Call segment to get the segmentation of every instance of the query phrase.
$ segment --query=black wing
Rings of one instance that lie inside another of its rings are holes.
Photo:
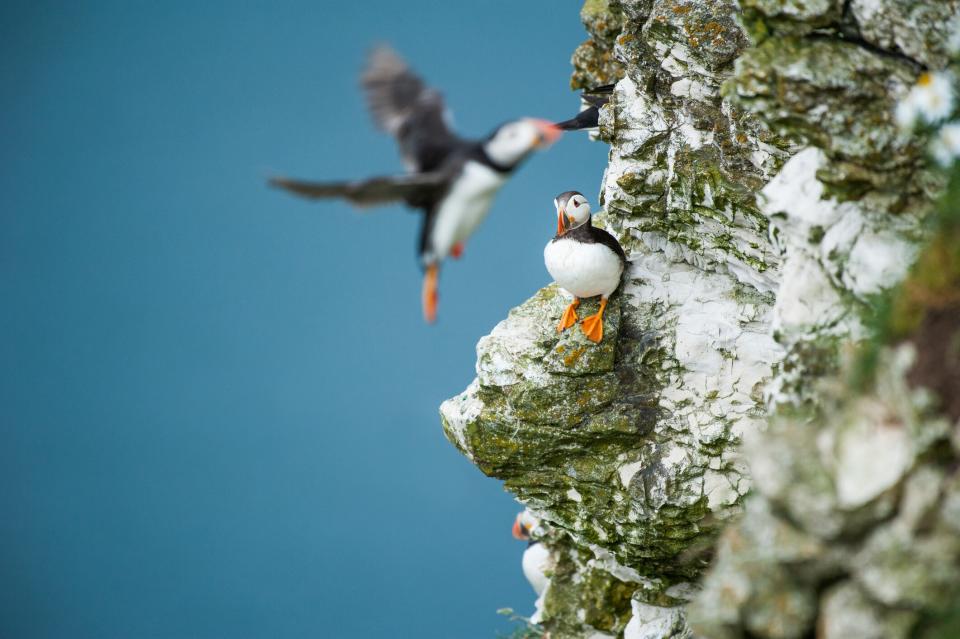
[[[397,139],[404,161],[411,172],[431,172],[438,168],[450,153],[464,143],[447,127],[444,102],[440,93],[426,85],[393,50],[387,47],[379,47],[372,52],[362,78],[362,84],[365,91],[369,108],[377,125]]]
[[[627,261],[627,257],[622,247],[616,238],[610,233],[603,229],[593,226],[592,219],[587,223],[576,227],[567,232],[565,236],[556,236],[554,240],[564,237],[577,240],[584,243],[598,243],[606,246],[617,255],[625,265]]]
[[[608,103],[615,85],[611,84],[584,90],[581,94],[581,100],[588,106],[571,119],[556,123],[559,128],[566,130],[577,130],[598,128],[599,108]]]
[[[597,128],[599,123],[599,109],[595,106],[591,106],[586,109],[581,111],[573,118],[563,121],[554,124],[562,130],[572,131],[577,130]]]
[[[603,229],[598,228],[591,225],[590,230],[592,236],[595,242],[605,245],[618,255],[622,263],[626,264],[627,257],[622,247],[616,238],[610,233]]]
[[[449,182],[449,176],[445,173],[434,172],[397,176],[386,176],[354,181],[326,182],[312,182],[295,180],[284,178],[270,178],[270,184],[307,198],[314,199],[339,198],[345,199],[357,206],[363,207],[394,202],[404,202],[412,206],[423,208],[429,208],[441,197]]]
[[[600,104],[604,104],[609,100],[609,96],[613,94],[616,84],[608,84],[588,89],[586,89],[581,92],[581,97],[592,104],[597,104],[597,100],[601,100]]]

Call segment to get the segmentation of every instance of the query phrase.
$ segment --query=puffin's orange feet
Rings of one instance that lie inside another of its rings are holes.
[[[598,344],[603,339],[603,315],[607,302],[606,298],[601,298],[600,306],[598,312],[594,315],[585,318],[581,324],[582,329],[587,338]]]
[[[557,331],[561,332],[574,325],[578,319],[576,312],[576,308],[578,307],[580,302],[578,298],[574,298],[574,299],[565,310],[557,327]]]
[[[438,268],[437,264],[432,264],[427,267],[423,282],[422,293],[422,303],[424,318],[428,323],[432,323],[436,320],[438,297],[438,289],[437,285],[438,279]]]
[[[463,242],[457,242],[452,248],[450,254],[454,259],[460,259],[463,254],[464,246]]]

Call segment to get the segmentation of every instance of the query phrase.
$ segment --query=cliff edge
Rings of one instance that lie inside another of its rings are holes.
[[[924,71],[949,65],[948,42],[959,2],[929,3],[903,0],[789,1],[588,0],[580,13],[590,38],[574,52],[574,89],[617,82],[611,102],[601,112],[599,138],[610,146],[609,162],[599,189],[600,223],[617,236],[630,257],[623,284],[610,303],[603,342],[594,346],[578,331],[554,331],[567,299],[553,284],[537,292],[478,342],[477,380],[440,408],[447,438],[485,474],[498,478],[543,522],[554,565],[541,616],[550,637],[803,637],[905,636],[935,622],[960,582],[960,482],[956,409],[950,405],[960,377],[950,377],[953,340],[960,344],[960,236],[938,202],[947,176],[928,161],[922,135],[898,128],[894,111]]]

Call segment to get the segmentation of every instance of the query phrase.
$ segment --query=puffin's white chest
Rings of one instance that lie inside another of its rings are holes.
[[[492,204],[493,199],[499,189],[506,181],[507,177],[478,162],[468,161],[465,165],[462,172],[441,204],[436,214],[431,239],[434,256],[440,259],[446,258],[455,244],[469,238],[486,216]]]
[[[579,298],[601,295],[608,297],[619,285],[623,265],[618,255],[605,245],[598,243],[584,243],[571,239],[560,238],[547,244],[544,251],[545,264],[548,271],[557,283],[571,294]]]
[[[549,551],[543,543],[537,543],[528,547],[524,553],[522,561],[523,572],[538,596],[543,592],[546,587],[549,580],[544,572],[549,566],[550,555]]]

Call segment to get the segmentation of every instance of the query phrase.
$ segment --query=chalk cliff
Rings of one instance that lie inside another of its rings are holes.
[[[478,342],[477,380],[440,408],[447,438],[485,474],[496,477],[542,520],[555,565],[541,615],[550,637],[803,637],[914,636],[918,628],[934,628],[960,582],[960,435],[960,344],[960,235],[947,205],[937,206],[948,177],[928,160],[922,134],[897,128],[894,110],[924,70],[946,68],[956,0],[935,3],[903,0],[703,0],[588,0],[580,13],[590,38],[574,52],[574,89],[617,82],[611,103],[602,110],[599,139],[610,146],[609,163],[599,188],[599,223],[619,237],[631,260],[620,291],[609,304],[603,343],[593,346],[578,330],[559,334],[553,329],[567,300],[554,285],[538,291]]]

